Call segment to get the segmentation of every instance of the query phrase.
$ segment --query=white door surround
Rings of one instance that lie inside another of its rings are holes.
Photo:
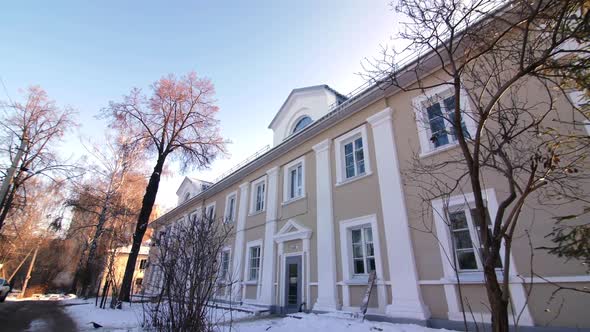
[[[392,295],[392,303],[386,307],[386,314],[396,318],[405,318],[421,320],[425,320],[430,317],[430,313],[422,299],[412,244],[399,164],[397,154],[392,118],[392,111],[389,107],[367,118],[373,130],[374,145],[378,175],[385,234]],[[405,266],[402,270],[399,266]]]
[[[278,288],[279,296],[278,302],[280,306],[284,306],[286,301],[284,297],[286,284],[285,286],[286,257],[301,256],[302,258],[302,302],[306,302],[306,308],[310,308],[310,287],[309,283],[310,273],[310,260],[309,256],[310,246],[310,240],[312,233],[310,229],[296,222],[296,221],[291,218],[274,237],[274,241],[278,244],[278,261],[281,262],[279,268]],[[284,253],[284,243],[293,240],[302,240],[302,251],[291,253]]]

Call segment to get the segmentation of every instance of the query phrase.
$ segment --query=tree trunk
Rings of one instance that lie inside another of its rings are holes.
[[[82,289],[82,293],[87,299],[93,290],[92,289],[96,282],[96,276],[98,273],[97,265],[95,259],[99,241],[104,231],[104,225],[107,219],[106,215],[109,202],[110,198],[110,193],[107,193],[103,206],[99,215],[98,222],[96,228],[95,233],[91,241],[88,255],[84,269],[84,275]]]
[[[158,156],[158,159],[156,165],[153,170],[143,198],[141,210],[138,219],[133,237],[133,242],[126,266],[125,271],[118,298],[119,302],[130,302],[130,294],[133,276],[137,259],[142,241],[144,235],[147,229],[148,223],[157,194],[161,175],[166,157],[165,153]]]
[[[14,199],[17,187],[13,185],[9,194],[6,198],[4,202],[2,202],[2,209],[0,215],[0,229],[2,229],[3,224],[7,217],[11,207],[12,207],[12,203]]]
[[[487,264],[484,268],[484,272],[486,279],[486,288],[488,299],[490,303],[492,321],[491,322],[493,332],[509,332],[508,307],[508,301],[504,300],[503,296],[503,292],[508,290],[502,290],[498,282],[494,265]]]

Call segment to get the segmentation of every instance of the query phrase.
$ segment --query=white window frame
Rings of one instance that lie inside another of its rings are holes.
[[[582,91],[577,90],[569,92],[567,96],[570,102],[576,107],[580,107],[582,104],[585,97],[584,92]],[[584,120],[584,127],[586,131],[587,135],[590,135],[590,120]]]
[[[373,214],[356,218],[340,221],[339,226],[341,250],[342,254],[341,259],[343,270],[344,283],[349,284],[366,284],[368,281],[369,273],[361,274],[355,274],[354,272],[352,248],[352,243],[351,230],[362,228],[369,226],[372,230],[375,267],[376,274],[378,278],[383,278],[383,269],[381,253],[381,246],[379,237],[379,233],[376,214]]]
[[[469,280],[472,276],[474,280],[479,280],[483,278],[483,272],[478,250],[479,240],[479,234],[475,230],[475,226],[471,219],[468,208],[475,208],[473,192],[467,194],[452,196],[447,200],[439,199],[432,201],[433,214],[439,245],[440,253],[443,264],[443,269],[445,274],[445,278],[452,280],[456,279],[454,267],[450,259],[454,257],[451,230],[448,224],[448,215],[447,208],[455,212],[457,207],[461,207],[465,210],[468,221],[469,230],[478,266],[477,270],[460,270],[457,262],[456,264],[459,274],[462,280]],[[498,207],[495,191],[494,189],[487,189],[482,192],[488,211],[491,222],[493,223],[495,219]],[[503,243],[500,252],[500,258],[503,266],[505,266],[504,257],[505,249]],[[510,267],[511,275],[516,271],[513,265],[513,259],[511,259]],[[499,272],[503,268],[497,268]]]
[[[336,185],[340,185],[346,183],[368,176],[372,174],[371,161],[369,150],[368,138],[366,125],[362,125],[334,139],[335,145],[335,155],[337,164],[336,167]],[[352,177],[346,179],[344,146],[348,143],[353,142],[359,137],[362,138],[363,148],[363,157],[365,169],[365,173],[361,174],[356,174]]]
[[[231,281],[231,279],[229,276],[231,272],[232,260],[232,252],[231,247],[227,246],[226,246],[222,248],[220,255],[220,264],[221,264],[219,272],[220,272],[219,276],[218,281],[223,283],[224,282]],[[224,274],[222,274],[223,270],[223,256],[224,252],[228,254],[228,264],[227,269]]]
[[[209,215],[209,211],[211,208],[213,212],[212,215],[212,219],[215,220],[216,214],[216,202],[214,202],[207,205],[205,210],[206,216],[207,218],[211,217]]]
[[[262,273],[263,247],[263,243],[261,239],[256,240],[247,242],[246,249],[246,261],[244,274],[245,278],[245,284],[249,284],[251,285],[258,284],[260,281]],[[250,249],[254,247],[260,247],[260,251],[258,273],[256,280],[251,280],[250,277],[250,266],[251,268]]]
[[[432,134],[430,127],[430,122],[428,118],[427,107],[436,103],[441,103],[441,112],[445,113],[443,100],[454,94],[454,89],[448,85],[443,85],[438,87],[430,89],[423,94],[412,99],[412,103],[415,115],[415,119],[421,148],[420,157],[425,157],[434,153],[444,151],[452,148],[458,146],[458,142],[452,138],[452,135],[448,135],[449,143],[436,148],[431,140]],[[466,91],[462,88],[460,94],[460,107],[464,116],[462,118],[468,133],[473,136],[476,131],[476,126],[470,104],[468,100],[469,97]],[[445,127],[450,128],[451,124],[445,120]]]
[[[305,156],[304,156],[292,161],[284,166],[283,167],[283,204],[289,203],[303,198],[306,196],[305,184],[306,180],[305,175]],[[302,181],[301,186],[301,194],[290,198],[291,186],[292,186],[290,173],[292,169],[296,168],[301,164],[301,177]]]
[[[251,185],[250,202],[250,215],[252,215],[264,212],[266,209],[266,199],[268,188],[266,179],[266,175],[262,177],[254,181],[253,180]],[[264,184],[264,193],[262,197],[262,209],[260,210],[256,210],[257,187],[261,184]]]
[[[236,221],[236,217],[237,209],[236,211],[237,205],[237,191],[233,191],[227,195],[225,201],[224,218],[224,222],[227,223],[233,223]],[[230,218],[229,214],[230,212],[229,207],[230,207],[229,203],[231,198],[235,199],[234,200],[233,212],[231,218]]]

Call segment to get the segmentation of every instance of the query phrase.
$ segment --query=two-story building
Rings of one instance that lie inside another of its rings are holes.
[[[450,91],[442,89],[404,91],[393,86],[385,89],[371,84],[354,94],[346,96],[325,85],[293,89],[268,126],[273,132],[273,147],[216,183],[205,183],[187,178],[178,189],[179,205],[153,222],[155,233],[163,232],[196,211],[204,209],[235,227],[223,257],[237,280],[237,290],[225,299],[283,310],[299,308],[321,312],[332,311],[358,312],[366,289],[370,272],[375,271],[377,279],[371,296],[368,312],[374,317],[396,321],[421,321],[436,326],[452,327],[463,319],[461,301],[470,309],[469,315],[479,321],[489,321],[489,313],[476,228],[477,224],[470,212],[469,187],[465,187],[444,206],[441,200],[433,200],[425,210],[418,190],[405,175],[411,169],[413,160],[435,160],[459,153],[457,144],[450,134],[441,134],[436,142],[430,139],[438,124],[433,121],[424,129],[419,122],[420,114],[426,114],[431,107],[446,108]],[[524,236],[525,227],[516,231],[522,239],[513,243],[510,265],[511,307],[519,313],[519,326],[546,326],[563,328],[590,327],[590,317],[586,311],[590,304],[590,295],[573,292],[553,292],[557,285],[581,287],[590,285],[590,277],[582,264],[557,257],[537,248],[550,241],[544,237],[551,232],[553,210],[533,204],[523,211],[523,218],[531,221],[526,229],[534,245],[535,275],[531,275],[531,248]],[[498,204],[508,193],[505,182],[488,173],[484,190],[488,211],[493,220]],[[449,228],[442,219],[443,214],[462,227]],[[458,260],[456,273],[448,254],[454,250]],[[565,109],[570,106],[565,100],[557,100],[558,106]],[[431,232],[424,232],[424,224],[432,225]],[[453,249],[452,242],[461,240],[461,246]],[[468,120],[465,130],[474,130]]]

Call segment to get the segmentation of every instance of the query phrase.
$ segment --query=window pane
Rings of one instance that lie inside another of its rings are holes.
[[[451,114],[454,112],[455,108],[455,99],[454,97],[445,98],[443,102],[444,104],[447,112]],[[465,123],[463,119],[461,119],[461,129],[465,137],[470,138],[469,132],[467,130]],[[454,125],[451,129],[451,133],[454,138],[455,134]],[[454,118],[450,115],[449,114],[449,119],[453,119]],[[452,126],[452,122],[450,122],[451,127]]]
[[[361,243],[361,230],[356,229],[358,230],[353,230],[351,231],[352,237],[352,243],[355,244]]]
[[[467,220],[464,211],[459,211],[455,212],[449,213],[449,217],[451,225],[451,229],[455,230],[462,229],[467,229]]]
[[[446,131],[444,120],[439,102],[427,107],[430,129],[432,134],[431,140],[435,147],[443,146],[449,143]]]
[[[470,249],[473,247],[469,232],[468,230],[462,230],[460,231],[455,231],[453,232],[455,248],[458,249]]]
[[[290,173],[291,174],[290,179],[290,197],[288,198],[294,198],[296,195],[297,177],[297,171],[296,169],[292,169]]]
[[[481,226],[481,222],[479,216],[476,212],[476,209],[470,209],[470,213],[473,221],[474,221],[476,227],[480,227]],[[491,224],[491,220],[487,209],[486,207],[485,214],[486,219],[486,223],[489,227]]]
[[[346,155],[352,154],[353,150],[353,146],[352,143],[347,143],[349,144],[345,144],[344,149],[345,156]]]
[[[459,267],[459,268],[463,270],[468,269],[474,270],[472,269],[477,269],[477,265],[475,255],[472,249],[467,251],[458,251],[457,254],[457,259]]]
[[[366,256],[374,256],[374,248],[372,243],[366,243]]]
[[[353,253],[353,258],[363,258],[363,255],[362,244],[354,244],[352,245]]]
[[[369,226],[368,228],[364,228],[365,241],[368,242],[373,242],[372,231],[372,230]]]
[[[371,272],[375,270],[375,259],[373,258],[367,258],[367,262],[368,272]]]
[[[350,178],[355,176],[355,172],[354,167],[353,165],[346,167],[346,178]]]
[[[293,133],[295,133],[301,130],[311,123],[312,121],[310,117],[305,116],[298,121],[293,130]]]
[[[355,259],[354,262],[354,273],[357,274],[364,274],[365,272],[364,266],[363,259]]]

